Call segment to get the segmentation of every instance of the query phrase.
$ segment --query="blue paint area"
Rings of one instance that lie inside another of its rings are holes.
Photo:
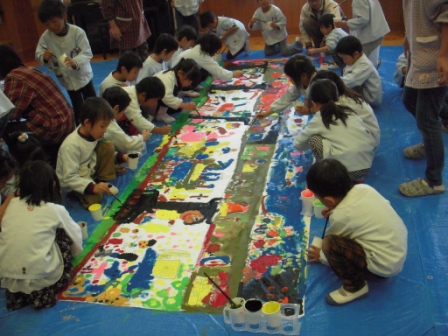
[[[193,162],[189,161],[185,161],[181,163],[174,167],[173,171],[170,176],[170,181],[184,180],[190,171],[193,166]]]
[[[225,154],[229,153],[231,149],[232,148],[227,147],[223,147],[225,148],[222,148],[222,152]]]
[[[202,173],[201,176],[204,181],[218,181],[220,179],[221,175],[222,174],[216,173]]]
[[[196,159],[199,160],[204,160],[210,157],[209,156],[208,154],[201,153],[197,155],[196,154]]]
[[[138,268],[127,285],[127,290],[132,293],[133,290],[138,289],[142,290],[143,289],[149,289],[151,281],[154,279],[153,272],[153,268],[155,264],[157,255],[155,251],[151,248],[147,248],[145,254],[144,259],[140,262]]]
[[[228,256],[217,256],[213,257],[209,257],[201,259],[200,264],[203,265],[207,263],[207,262],[214,261],[220,261],[225,264],[229,264],[230,262],[230,257]]]
[[[218,141],[207,141],[206,143],[205,141],[205,146],[209,147],[213,146],[217,146],[221,143]]]

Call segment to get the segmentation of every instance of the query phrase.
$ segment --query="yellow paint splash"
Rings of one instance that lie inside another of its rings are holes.
[[[211,292],[212,288],[212,284],[207,281],[209,280],[203,277],[197,277],[194,282],[190,295],[188,299],[188,306],[198,307],[202,307],[203,305],[202,300]]]
[[[188,143],[188,145],[181,148],[177,153],[179,155],[185,156],[191,158],[192,158],[194,154],[202,148],[203,148],[205,143],[205,138],[203,141],[195,143]]]
[[[228,212],[228,205],[227,203],[223,203],[220,208],[220,215],[224,217],[227,216]]]
[[[256,165],[252,163],[246,163],[245,165],[244,163],[243,169],[243,173],[252,173],[257,169],[257,165]]]
[[[176,276],[179,270],[180,264],[180,260],[157,260],[154,266],[153,270],[153,274],[155,277],[167,279],[174,279]]]
[[[155,214],[155,217],[162,220],[175,220],[179,218],[179,214],[177,211],[173,210],[157,210]]]
[[[196,181],[199,177],[204,169],[205,169],[206,165],[202,164],[197,164],[194,168],[193,172],[191,176],[191,181]]]
[[[141,226],[140,229],[144,230],[148,233],[168,233],[170,230],[169,226],[157,224],[152,223],[148,223]]]

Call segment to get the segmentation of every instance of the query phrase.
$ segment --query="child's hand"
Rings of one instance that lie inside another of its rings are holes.
[[[237,70],[233,72],[233,78],[238,78],[242,77],[244,73],[242,72],[244,71],[238,70]]]
[[[307,54],[309,55],[313,55],[315,53],[315,49],[314,48],[311,48],[307,49]]]
[[[255,117],[259,119],[263,119],[263,118],[267,117],[273,113],[270,111],[262,111],[264,112],[259,112]]]
[[[250,28],[254,23],[258,21],[258,19],[254,18],[252,18],[249,23]]]
[[[310,109],[309,108],[305,106],[301,106],[297,105],[296,107],[295,105],[295,111],[300,114],[305,115],[307,115],[311,113]]]
[[[348,28],[348,24],[347,21],[340,21],[334,20],[334,26],[337,28]]]
[[[67,56],[68,57],[66,57],[64,62],[66,66],[76,67],[77,65],[77,63],[71,58]]]
[[[271,22],[270,25],[273,29],[278,29],[279,31],[280,27],[280,26],[274,22]]]
[[[49,49],[48,49],[44,51],[43,56],[44,61],[48,62],[51,58],[53,54],[51,50]]]
[[[311,262],[320,262],[320,253],[321,249],[311,244],[309,249],[306,249],[306,252],[308,256],[308,261]]]
[[[151,133],[147,130],[142,130],[141,135],[142,133],[143,139],[144,141],[148,141],[150,139],[151,135]]]
[[[164,134],[162,135],[169,134],[171,131],[171,125],[164,125],[166,126],[158,127],[157,128],[157,134]],[[154,129],[153,132],[154,134]]]
[[[122,156],[122,160],[127,163],[128,161],[129,163],[129,159],[128,154],[123,154]]]
[[[321,213],[323,213],[321,214],[325,217],[323,218],[328,218],[330,215],[332,211],[332,210],[328,208],[324,208]]]
[[[100,182],[96,184],[95,185],[93,189],[94,194],[109,194],[110,192],[108,185],[108,183]]]
[[[195,110],[196,108],[196,103],[192,102],[187,102],[189,103],[184,103],[182,107],[183,109],[191,111],[191,110]]]

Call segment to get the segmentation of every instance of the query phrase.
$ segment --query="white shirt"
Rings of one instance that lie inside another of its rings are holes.
[[[110,87],[118,86],[123,87],[121,86],[126,86],[126,82],[120,81],[118,80],[113,77],[113,71],[106,77],[100,85],[99,88],[99,96],[101,97],[106,89]]]
[[[267,13],[263,13],[261,7],[256,10],[253,16],[253,18],[260,20],[255,22],[250,29],[255,30],[262,29],[262,35],[267,45],[273,45],[277,43],[282,41],[287,38],[286,23],[286,18],[279,8],[272,4],[270,8]],[[273,29],[269,28],[267,24],[269,22],[273,22],[277,24],[281,29]]]
[[[177,78],[174,71],[167,71],[165,72],[159,72],[154,76],[161,80],[165,87],[165,94],[162,100],[164,104],[173,109],[177,110],[182,102],[183,102],[181,98],[179,98],[173,94],[174,91],[177,86]]]
[[[348,87],[352,88],[360,86],[362,89],[364,98],[369,104],[374,105],[382,104],[382,82],[377,70],[375,67],[365,54],[362,54],[360,58],[352,65],[347,65],[344,69],[342,78]]]
[[[333,51],[336,47],[338,43],[343,37],[348,36],[348,35],[343,29],[339,28],[334,28],[325,38],[325,44],[329,49]]]
[[[36,60],[49,67],[54,65],[54,71],[61,85],[68,90],[78,90],[84,87],[92,80],[93,76],[90,60],[93,56],[86,34],[81,28],[67,23],[68,27],[67,35],[63,36],[59,36],[47,30],[43,33],[37,45],[35,56]],[[58,58],[64,53],[78,64],[79,69],[75,70],[70,66],[68,67],[59,63]],[[43,57],[45,50],[44,48],[51,50],[55,56],[51,58],[53,62],[45,63]]]
[[[238,27],[238,30],[230,35],[225,39],[225,43],[227,46],[231,54],[233,55],[243,48],[247,40],[250,36],[245,27],[243,23],[235,19],[222,16],[217,18],[218,22],[216,29],[216,34],[222,39],[223,34],[232,28],[236,26]]]
[[[346,126],[338,119],[336,125],[330,125],[330,129],[326,128],[323,123],[320,111],[313,116],[309,123],[297,136],[294,140],[294,147],[298,150],[306,150],[310,148],[308,141],[312,135],[320,135],[323,139],[323,158],[331,158],[336,159],[346,166],[349,172],[367,169],[371,167],[374,155],[374,142],[360,117],[354,114],[350,114],[346,120]]]
[[[95,167],[97,160],[97,156],[95,150],[98,141],[89,141],[80,136],[78,132],[79,126],[63,141],[58,153],[56,172],[62,188],[75,191],[79,193],[83,194],[88,185],[94,182],[92,177],[95,172]]]
[[[145,118],[143,117],[140,106],[138,100],[137,91],[135,86],[131,86],[123,88],[128,94],[131,99],[131,101],[128,107],[125,112],[127,118],[140,132],[143,130],[147,130],[151,132],[155,125]]]
[[[225,69],[218,64],[215,60],[207,54],[203,53],[200,48],[200,45],[196,45],[196,46],[190,49],[181,52],[173,62],[172,67],[174,67],[179,63],[182,58],[195,60],[198,65],[202,68],[209,72],[211,76],[215,79],[225,80],[227,81],[231,80],[233,76],[233,72]]]
[[[133,136],[128,136],[118,124],[115,119],[110,121],[105,137],[113,141],[115,148],[119,151],[125,153],[144,150],[145,146],[145,142],[141,134]]]
[[[306,92],[302,89],[299,90],[296,86],[297,85],[291,85],[288,89],[280,98],[276,100],[271,104],[270,109],[275,112],[281,112],[286,108],[292,104]]]
[[[174,0],[174,5],[176,9],[177,10],[184,16],[190,16],[197,13],[200,5],[204,0]]]
[[[173,54],[171,59],[169,61],[165,62],[166,68],[167,69],[171,69],[175,66],[173,66],[174,60],[176,60],[179,54],[183,51],[185,50],[180,47],[173,53]]]
[[[20,291],[29,294],[33,291],[47,287],[55,283],[60,279],[64,268],[62,255],[55,240],[57,228],[63,229],[73,242],[71,248],[73,257],[77,255],[82,251],[82,238],[80,226],[72,220],[68,212],[62,205],[42,202],[40,206],[28,206],[25,201],[17,197],[12,199],[5,212],[2,222],[2,230],[0,234],[0,278],[2,287],[14,292]]]
[[[137,78],[137,83],[141,81],[143,78],[150,77],[154,76],[157,73],[167,68],[164,62],[159,63],[150,56],[145,60],[145,61],[142,68],[139,73],[139,74]]]
[[[405,76],[402,72],[402,69],[408,66],[408,61],[404,53],[402,53],[398,58],[397,60],[395,73],[394,74],[394,81],[401,87],[403,83],[404,77]]]
[[[7,114],[9,111],[15,107],[9,99],[3,92],[4,91],[0,90],[0,118]]]
[[[402,220],[395,211],[387,200],[373,188],[364,184],[359,184],[354,186],[332,212],[329,218],[330,226],[326,231],[326,235],[331,234],[341,235],[354,240],[362,246],[365,252],[367,261],[367,268],[374,274],[385,277],[390,277],[399,273],[403,267],[407,252],[407,229]]]
[[[353,18],[347,21],[350,29],[350,34],[358,38],[362,44],[366,44],[384,36],[390,32],[389,26],[386,20],[380,4],[378,0],[352,0],[352,8]]]

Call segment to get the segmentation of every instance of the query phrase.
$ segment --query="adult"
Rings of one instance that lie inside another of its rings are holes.
[[[386,20],[380,4],[378,0],[352,0],[352,14],[353,18],[347,21],[335,22],[335,26],[339,28],[350,28],[350,35],[357,37],[361,42],[363,49],[363,53],[367,56],[374,66],[378,68],[380,64],[379,54],[380,46],[386,34],[390,32],[389,26]]]
[[[341,10],[337,2],[330,0],[307,0],[301,11],[300,16],[299,26],[302,41],[306,48],[306,49],[310,48],[314,45],[315,48],[320,48],[324,36],[320,30],[320,26],[318,22],[319,17],[326,13],[331,13],[335,16],[334,20],[341,20]]]
[[[201,4],[204,0],[171,0],[170,3],[172,8],[174,8],[175,23],[177,34],[184,25],[188,25],[194,28],[198,36],[200,36],[198,16],[198,11]]]
[[[404,44],[405,52],[410,60],[403,93],[403,103],[416,119],[417,126],[422,135],[423,143],[409,147],[404,150],[405,157],[409,159],[421,159],[426,157],[427,161],[425,178],[419,178],[410,182],[401,184],[398,189],[404,196],[420,196],[443,193],[445,189],[442,179],[442,174],[444,166],[444,144],[439,116],[448,87],[448,8],[446,0],[403,0],[403,9],[406,34]]]
[[[66,136],[74,130],[74,117],[72,109],[61,90],[51,77],[34,68],[25,66],[20,58],[10,46],[6,45],[0,45],[0,80],[4,80],[4,93],[15,106],[9,116],[10,119],[5,131],[5,140],[8,144],[8,138],[6,135],[16,132],[26,132],[33,133],[39,140],[52,161],[56,159],[58,150]],[[26,120],[21,121],[22,118]]]
[[[112,47],[118,47],[120,51],[120,56],[123,52],[132,50],[138,53],[142,60],[144,62],[148,56],[148,48],[147,39],[152,35],[143,12],[143,4],[142,0],[102,0],[101,4],[101,8],[103,16],[109,23],[110,29],[111,43]]]

